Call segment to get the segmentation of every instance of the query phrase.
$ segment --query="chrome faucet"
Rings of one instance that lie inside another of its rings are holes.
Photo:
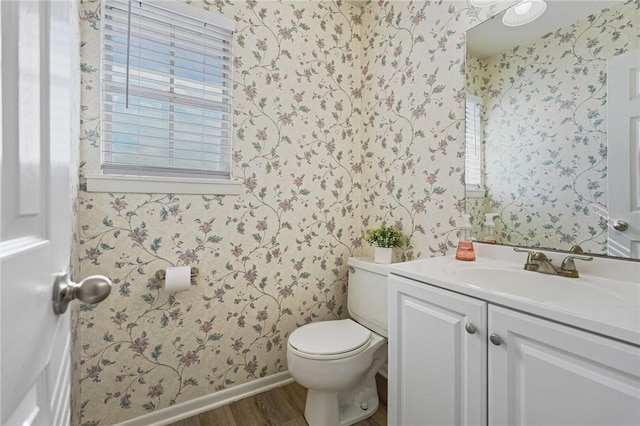
[[[586,261],[592,261],[593,257],[582,255],[582,249],[578,246],[573,246],[570,250],[570,254],[564,258],[560,266],[560,267],[553,265],[550,259],[542,252],[526,250],[524,249],[514,248],[514,251],[519,252],[524,252],[528,253],[527,260],[523,268],[528,271],[533,271],[546,274],[555,275],[571,278],[578,278],[579,274],[575,265],[574,259]]]

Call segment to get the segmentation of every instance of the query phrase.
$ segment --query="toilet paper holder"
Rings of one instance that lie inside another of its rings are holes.
[[[197,267],[192,267],[191,266],[190,271],[191,284],[196,284],[196,278],[198,277],[199,271]],[[157,271],[156,270],[155,277],[160,280],[164,281],[166,277],[166,273],[165,269],[161,269]]]

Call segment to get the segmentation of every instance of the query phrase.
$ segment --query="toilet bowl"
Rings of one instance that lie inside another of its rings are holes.
[[[367,259],[350,258],[349,263],[348,309],[353,319],[315,322],[296,329],[289,337],[287,344],[287,361],[290,374],[301,385],[308,389],[305,407],[305,418],[310,426],[327,426],[350,425],[373,415],[379,406],[375,376],[387,360],[387,266],[376,264]]]

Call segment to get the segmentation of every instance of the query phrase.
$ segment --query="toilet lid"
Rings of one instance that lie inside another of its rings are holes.
[[[371,331],[352,320],[348,319],[344,320],[323,321],[308,324],[298,328],[289,336],[289,344],[298,351],[313,355],[332,355],[344,353],[352,351],[368,343],[371,338]]]

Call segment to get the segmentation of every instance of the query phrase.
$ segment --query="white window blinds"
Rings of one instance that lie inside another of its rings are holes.
[[[482,131],[481,116],[482,98],[468,94],[466,96],[466,106],[465,157],[465,182],[468,189],[479,189],[483,187],[482,176]]]
[[[232,37],[234,26],[233,20],[178,2],[107,0],[103,6],[102,63],[102,173],[149,176],[166,176],[229,179],[231,167],[232,99]]]

